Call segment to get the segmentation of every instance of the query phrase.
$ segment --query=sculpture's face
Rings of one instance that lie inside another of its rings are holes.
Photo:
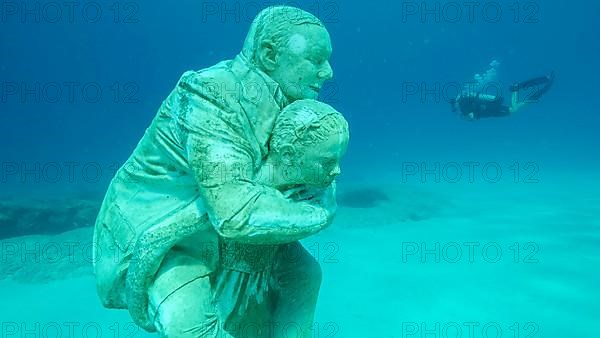
[[[274,68],[269,74],[271,78],[279,84],[284,94],[290,102],[301,99],[316,99],[325,81],[330,80],[333,76],[333,72],[328,60],[331,56],[332,50],[330,38],[328,32],[322,27],[314,25],[294,27],[294,32],[290,38],[286,46],[277,51]]]
[[[323,188],[329,186],[340,173],[340,162],[347,149],[348,143],[347,135],[333,134],[331,136],[315,145],[296,149],[295,153],[297,157],[291,160],[294,162],[292,174],[288,176],[289,181],[285,183],[297,185],[304,185],[315,188]]]
[[[343,134],[332,134],[325,139],[309,146],[301,146],[295,147],[290,144],[281,145],[277,150],[271,149],[257,176],[257,182],[271,186],[281,190],[285,190],[302,187],[307,188],[307,191],[318,191],[329,186],[340,173],[340,161],[347,149],[348,143],[348,135],[345,131]]]

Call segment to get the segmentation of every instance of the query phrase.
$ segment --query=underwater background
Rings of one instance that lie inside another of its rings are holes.
[[[324,275],[314,332],[314,337],[600,337],[600,193],[600,123],[598,94],[600,74],[600,3],[593,1],[312,1],[278,2],[303,8],[322,19],[332,38],[334,79],[322,90],[320,99],[342,112],[350,123],[351,140],[338,181],[338,215],[332,228],[302,242],[322,265]],[[25,335],[28,329],[42,337],[45,328],[66,334],[70,323],[77,323],[74,336],[87,336],[89,326],[111,336],[152,336],[132,326],[127,312],[104,309],[96,297],[88,246],[95,214],[113,174],[131,153],[160,106],[184,71],[201,69],[234,57],[240,51],[251,21],[261,9],[276,2],[203,1],[181,0],[175,2],[143,1],[2,1],[0,24],[0,162],[0,320],[2,337]],[[477,74],[484,74],[493,60],[498,61],[496,89],[509,101],[509,85],[555,71],[554,85],[541,100],[508,117],[467,121],[451,111],[448,101]],[[75,253],[65,253],[66,243],[75,243]]]

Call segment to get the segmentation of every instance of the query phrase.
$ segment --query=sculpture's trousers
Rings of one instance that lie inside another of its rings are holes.
[[[215,274],[200,276],[192,276],[188,273],[176,274],[177,264],[164,261],[149,291],[150,304],[149,308],[150,318],[154,319],[156,327],[160,334],[167,337],[312,337],[312,326],[322,275],[320,265],[299,242],[281,245],[275,259],[269,285],[267,309],[256,309],[256,313],[268,313],[267,317],[259,322],[253,314],[220,314],[218,302],[227,300],[220,299],[220,295],[215,293]],[[176,260],[172,255],[165,260]],[[231,326],[229,321],[236,322]]]

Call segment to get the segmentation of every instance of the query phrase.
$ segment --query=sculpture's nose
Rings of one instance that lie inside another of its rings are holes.
[[[329,61],[326,61],[322,69],[318,71],[317,75],[319,79],[326,81],[332,79],[333,77],[333,71]]]
[[[336,165],[331,171],[329,174],[332,178],[334,178],[340,174],[341,172],[340,166],[338,165]]]

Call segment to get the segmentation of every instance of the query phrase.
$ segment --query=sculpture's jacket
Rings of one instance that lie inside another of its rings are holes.
[[[127,308],[128,299],[125,284],[129,267],[136,250],[145,247],[138,242],[143,234],[153,234],[153,229],[179,229],[181,233],[170,236],[150,236],[150,242],[159,247],[172,245],[173,239],[185,233],[196,233],[195,245],[203,251],[200,267],[195,265],[195,272],[211,273],[215,269],[218,258],[218,236],[254,244],[275,244],[295,241],[316,232],[331,222],[331,215],[321,207],[304,202],[291,202],[275,189],[254,183],[253,178],[267,152],[267,143],[276,118],[286,101],[278,85],[265,74],[250,65],[241,53],[234,60],[224,61],[205,70],[185,72],[161,107],[131,156],[118,171],[110,184],[96,221],[94,235],[94,271],[96,275],[98,293],[104,306],[111,308]]]

